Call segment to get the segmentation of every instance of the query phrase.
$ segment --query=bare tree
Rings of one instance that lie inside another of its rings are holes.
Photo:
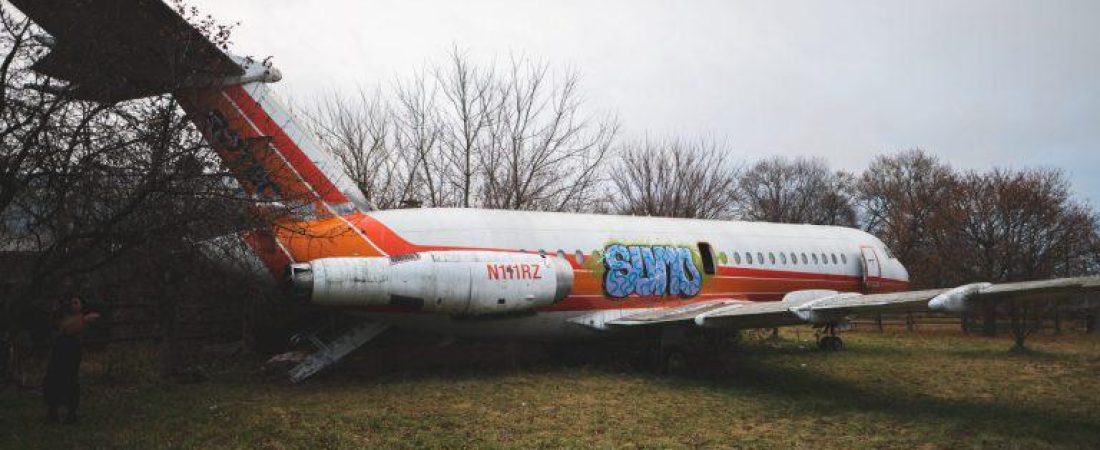
[[[371,94],[361,88],[356,95],[350,97],[333,93],[316,105],[308,115],[310,128],[318,136],[321,146],[336,156],[351,179],[355,181],[370,205],[377,209],[389,209],[399,207],[413,194],[415,188],[412,182],[416,173],[412,172],[413,165],[409,164],[418,160],[397,152],[395,146],[397,129],[393,110],[378,92]]]
[[[1068,181],[1061,171],[1043,169],[1016,171],[997,169],[987,173],[969,172],[962,177],[963,194],[959,199],[959,236],[951,247],[957,250],[961,264],[956,268],[968,278],[995,281],[1018,281],[1063,276],[1083,275],[1096,267],[1097,217],[1088,207],[1072,198]]]
[[[457,49],[453,47],[447,64],[434,70],[435,80],[444,99],[439,112],[441,119],[441,153],[446,164],[443,171],[458,196],[453,202],[456,206],[472,207],[479,175],[479,162],[489,143],[489,131],[496,114],[502,108],[499,90],[495,88],[496,76],[489,68],[478,67]]]
[[[548,65],[520,58],[512,60],[509,69],[497,86],[501,107],[496,110],[489,130],[491,146],[483,155],[482,164],[484,183],[481,193],[483,205],[490,208],[559,211],[584,209],[599,182],[599,169],[604,162],[618,130],[617,121],[611,118],[594,118],[583,113],[578,77],[575,73],[551,74]]]
[[[4,5],[0,5],[0,54],[5,62],[0,67],[0,142],[0,215],[17,227],[5,227],[6,251],[14,248],[25,253],[18,279],[5,280],[13,284],[1,299],[0,332],[10,333],[26,311],[46,308],[50,299],[103,281],[123,267],[132,267],[147,255],[157,255],[165,270],[186,274],[195,267],[176,263],[183,251],[198,254],[200,245],[209,238],[270,224],[250,207],[255,201],[226,183],[228,172],[175,101],[168,95],[113,104],[93,104],[56,94],[65,91],[63,83],[32,72],[31,63],[47,50],[43,43],[29,37],[43,32]],[[227,29],[178,2],[174,6],[220,46],[228,36]],[[180,287],[156,282],[160,289]],[[233,245],[233,241],[223,241],[224,248]]]
[[[611,179],[613,183],[612,204],[616,211],[622,214],[669,217],[711,219],[729,219],[738,199],[736,187],[738,168],[729,157],[730,151],[725,145],[711,140],[702,140],[687,142],[669,139],[657,141],[648,139],[629,145],[621,151],[611,170]]]
[[[935,287],[960,282],[959,275],[950,271],[945,260],[947,256],[942,250],[948,247],[953,235],[960,188],[958,177],[948,165],[918,149],[876,157],[859,178],[856,188],[856,197],[861,215],[861,225],[863,229],[881,238],[910,269],[913,285],[919,287]]]
[[[823,160],[799,158],[792,161],[782,157],[774,157],[757,162],[741,175],[738,183],[741,199],[738,215],[741,219],[789,223],[806,223],[828,225],[854,226],[857,219],[852,199],[853,178],[849,173],[830,170]]]
[[[396,126],[395,141],[395,150],[411,160],[408,184],[418,198],[415,202],[430,206],[453,206],[453,196],[442,172],[447,165],[440,150],[442,133],[438,108],[437,96],[438,88],[428,74],[422,71],[415,74],[411,80],[398,83],[396,91],[397,105],[394,110],[394,122]]]
[[[1010,171],[998,169],[987,173],[966,173],[961,180],[962,195],[958,197],[959,207],[954,218],[958,226],[955,239],[940,248],[947,266],[964,279],[995,281],[1018,281],[1085,274],[1095,269],[1098,258],[1097,216],[1069,194],[1069,183],[1061,172],[1053,170]],[[1018,349],[1022,349],[1026,337],[1037,329],[1037,318],[1050,313],[1027,304],[1011,303],[1008,312],[1012,320],[1011,329]],[[992,332],[992,314],[987,314],[987,334]]]
[[[397,83],[392,103],[360,96],[357,103],[333,97],[319,104],[315,127],[325,136],[322,141],[339,155],[350,175],[374,192],[387,192],[373,202],[384,208],[411,202],[436,207],[476,207],[570,211],[590,209],[600,191],[601,168],[619,128],[615,119],[584,113],[576,74],[555,74],[547,65],[516,57],[504,71],[493,65],[477,65],[456,49],[451,52],[447,63],[419,71],[410,78]]]

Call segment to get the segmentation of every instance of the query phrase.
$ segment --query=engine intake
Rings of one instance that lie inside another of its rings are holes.
[[[481,251],[433,251],[387,257],[323,258],[308,263],[292,265],[288,271],[296,299],[324,306],[405,306],[427,312],[467,316],[522,312],[559,302],[571,293],[574,275],[571,265],[561,258],[531,254]]]

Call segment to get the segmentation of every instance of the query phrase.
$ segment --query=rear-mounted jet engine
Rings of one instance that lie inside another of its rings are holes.
[[[295,297],[318,305],[353,307],[391,306],[410,307],[421,311],[459,316],[472,316],[521,312],[556,303],[568,296],[573,286],[574,273],[570,264],[562,258],[532,254],[479,251],[433,251],[386,257],[321,258],[308,263],[291,265],[290,272]]]

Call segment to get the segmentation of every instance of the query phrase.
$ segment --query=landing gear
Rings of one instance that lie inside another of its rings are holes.
[[[842,339],[837,336],[822,336],[818,341],[818,349],[825,351],[838,351],[843,350],[844,345]]]
[[[843,350],[844,346],[842,339],[837,334],[837,325],[831,323],[824,326],[825,335],[820,337],[818,341],[818,348],[823,351],[838,351]]]

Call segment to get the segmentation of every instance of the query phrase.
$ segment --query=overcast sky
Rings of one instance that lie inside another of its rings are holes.
[[[387,83],[444,56],[453,44],[482,59],[522,54],[581,72],[588,105],[592,110],[618,113],[626,136],[709,136],[725,139],[744,161],[771,155],[824,156],[835,167],[860,171],[874,155],[918,146],[962,168],[1055,166],[1068,172],[1081,199],[1100,205],[1100,1],[716,1],[592,0],[586,1],[454,0],[194,0],[194,4],[223,21],[241,21],[235,33],[235,53],[271,56],[285,75],[280,91],[297,102],[326,91]]]

